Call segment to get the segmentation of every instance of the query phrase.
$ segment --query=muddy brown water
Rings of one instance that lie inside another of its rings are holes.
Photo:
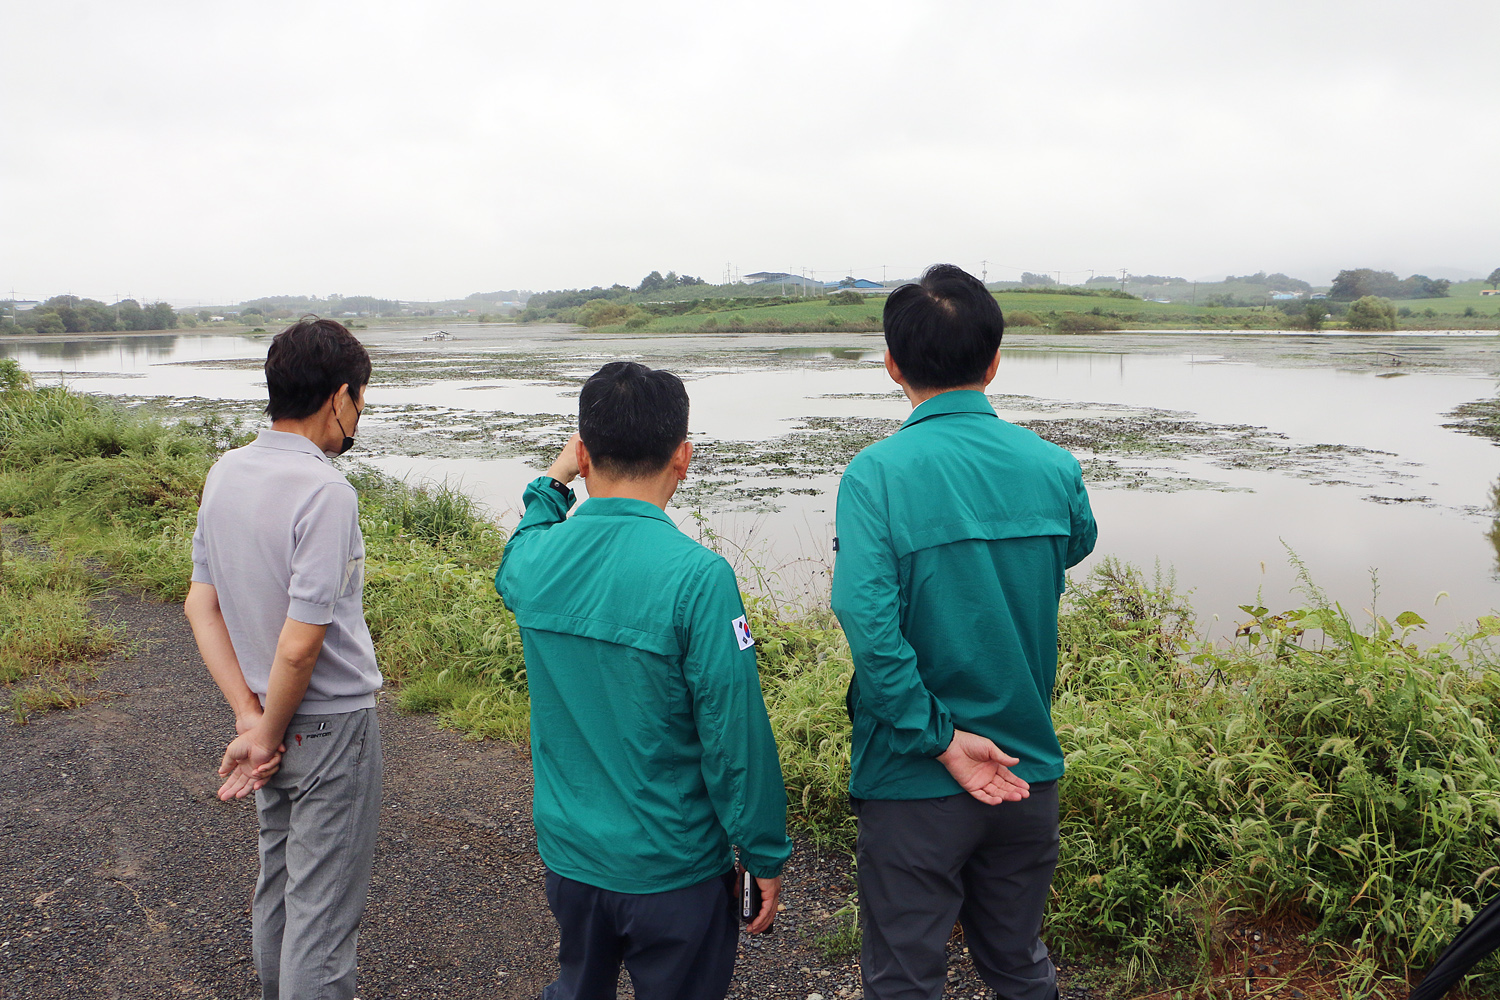
[[[1438,634],[1500,607],[1491,491],[1500,476],[1500,448],[1443,426],[1453,407],[1495,394],[1500,365],[1497,337],[1448,335],[1374,337],[1163,333],[1039,336],[1021,330],[1009,334],[991,396],[1001,414],[1071,448],[1083,461],[1101,534],[1096,554],[1075,575],[1107,555],[1176,575],[1208,629],[1222,636],[1248,603],[1279,609],[1301,603],[1292,551],[1327,595],[1357,614],[1418,611]],[[884,375],[879,334],[599,336],[568,328],[464,324],[449,342],[423,341],[432,327],[357,330],[374,354],[377,368],[356,456],[394,475],[459,483],[507,522],[517,517],[520,493],[570,431],[580,381],[607,360],[630,359],[675,370],[689,381],[697,467],[671,512],[688,531],[715,537],[754,588],[812,602],[826,593],[838,470],[860,446],[893,430],[910,409]],[[165,333],[161,336],[4,341],[0,355],[15,357],[39,378],[184,413],[219,412],[253,423],[264,391],[260,368],[268,338]]]

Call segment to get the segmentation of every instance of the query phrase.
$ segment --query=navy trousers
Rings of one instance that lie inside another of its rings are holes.
[[[559,977],[542,992],[543,1000],[615,1000],[621,963],[629,973],[637,1000],[723,1000],[731,981],[738,938],[738,919],[733,872],[682,889],[646,894],[617,893],[546,872],[546,897],[559,926]]]

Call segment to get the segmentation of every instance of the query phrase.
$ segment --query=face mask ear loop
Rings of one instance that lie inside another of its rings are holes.
[[[351,450],[354,445],[354,438],[343,427],[341,419],[335,411],[335,418],[336,422],[344,436],[341,446],[337,454],[342,455]],[[355,407],[357,418],[363,413],[357,405]]]

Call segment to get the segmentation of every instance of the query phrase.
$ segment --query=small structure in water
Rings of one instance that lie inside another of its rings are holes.
[[[450,341],[455,339],[454,335],[444,330],[440,329],[429,335],[424,336],[422,341]]]

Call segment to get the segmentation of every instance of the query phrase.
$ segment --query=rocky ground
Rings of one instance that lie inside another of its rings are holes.
[[[187,997],[238,1000],[260,996],[250,951],[249,903],[256,872],[256,821],[250,802],[220,803],[214,771],[232,723],[199,659],[180,607],[113,592],[97,603],[99,617],[125,626],[124,652],[102,663],[94,699],[82,708],[39,715],[24,727],[0,720],[0,1000]],[[555,926],[547,909],[530,816],[530,766],[523,748],[467,741],[436,727],[429,717],[402,715],[383,697],[381,715],[386,766],[385,802],[374,877],[360,945],[360,991],[363,998],[502,998],[536,997],[555,973]],[[743,940],[732,996],[835,1000],[860,994],[855,960],[826,958],[826,940],[839,929],[852,885],[848,856],[800,845],[785,874],[784,906],[775,935]],[[949,997],[989,996],[954,941]]]

